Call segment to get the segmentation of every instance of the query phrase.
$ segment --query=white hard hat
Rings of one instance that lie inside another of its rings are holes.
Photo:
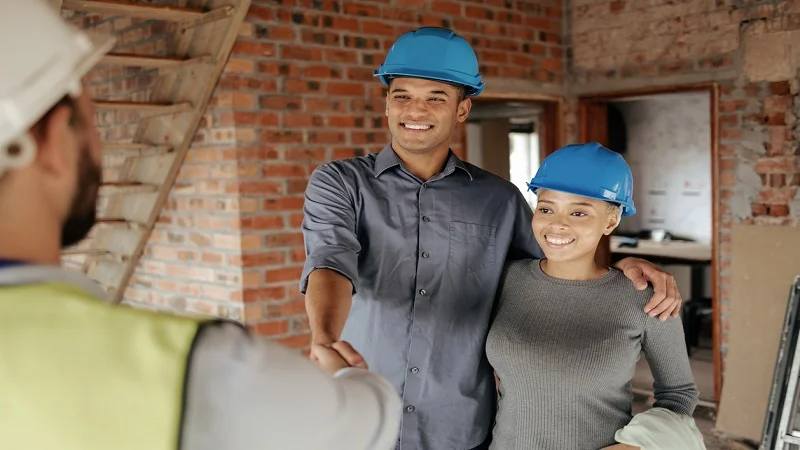
[[[116,38],[83,32],[65,22],[47,0],[0,0],[0,60],[3,64],[0,68],[0,177],[6,170],[29,164],[33,159],[36,149],[29,130],[50,108],[66,95],[80,96],[82,79],[114,45]],[[12,146],[16,149],[13,155],[8,152]]]

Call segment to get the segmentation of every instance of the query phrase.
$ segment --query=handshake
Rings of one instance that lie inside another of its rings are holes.
[[[368,368],[364,359],[347,341],[337,341],[329,344],[320,342],[312,343],[310,351],[310,359],[325,372],[331,376],[341,369],[349,367],[354,367],[364,369]]]

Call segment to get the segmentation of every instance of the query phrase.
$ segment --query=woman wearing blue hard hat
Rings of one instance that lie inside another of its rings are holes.
[[[486,360],[484,347],[497,288],[505,260],[541,257],[541,250],[530,232],[531,210],[518,188],[506,180],[461,160],[450,148],[453,132],[469,115],[472,97],[482,94],[485,85],[475,52],[464,38],[445,28],[423,27],[401,35],[374,74],[387,87],[386,112],[391,140],[380,153],[326,163],[314,170],[305,193],[303,232],[307,254],[299,288],[305,295],[313,343],[326,346],[343,341],[353,344],[343,356],[354,365],[366,366],[389,379],[403,399],[403,421],[397,448],[404,450],[482,449],[488,445],[495,404],[494,375]],[[618,263],[627,275],[644,285],[650,280],[657,289],[647,310],[664,318],[677,312],[681,301],[672,277],[642,259],[629,258]]]
[[[632,173],[622,156],[596,143],[568,145],[547,157],[528,187],[536,193],[538,202],[532,220],[532,231],[545,256],[508,263],[498,294],[497,311],[487,337],[486,352],[499,381],[500,402],[491,449],[542,448],[597,449],[704,449],[702,438],[690,416],[699,400],[686,351],[680,320],[660,321],[645,314],[641,310],[653,294],[652,288],[641,291],[617,269],[596,264],[595,255],[600,239],[614,230],[623,216],[635,215]],[[640,352],[644,352],[655,378],[655,408],[631,417],[631,381]]]

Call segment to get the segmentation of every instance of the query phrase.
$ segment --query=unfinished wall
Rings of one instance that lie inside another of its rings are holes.
[[[634,178],[634,200],[637,207],[637,214],[623,219],[618,227],[622,231],[637,231],[643,229],[665,229],[674,235],[710,244],[712,231],[712,190],[711,185],[712,159],[710,127],[710,97],[708,93],[668,94],[614,103],[624,118],[627,131],[627,150],[624,156],[631,168]]]
[[[309,336],[303,301],[297,287],[304,256],[301,231],[303,193],[312,170],[322,162],[378,151],[388,142],[384,112],[384,88],[372,75],[394,40],[402,33],[422,25],[450,26],[474,43],[488,85],[486,93],[548,92],[563,93],[562,2],[557,0],[535,2],[400,0],[394,2],[310,0],[276,2],[254,0],[212,103],[124,301],[130,304],[178,311],[233,317],[289,346],[306,347]],[[463,155],[460,130],[453,149]]]
[[[798,140],[800,133],[795,131],[800,104],[797,99],[800,61],[800,2],[792,1],[703,0],[642,2],[630,0],[572,0],[570,10],[572,60],[569,65],[573,82],[570,89],[573,97],[584,94],[716,81],[720,85],[719,122],[719,170],[717,180],[720,191],[720,278],[723,355],[727,344],[731,291],[731,227],[734,222],[800,226],[800,199],[797,195],[800,178],[798,163]],[[570,103],[568,140],[577,140],[575,100]]]

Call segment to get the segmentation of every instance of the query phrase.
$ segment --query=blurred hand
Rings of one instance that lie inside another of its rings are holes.
[[[364,369],[368,369],[367,365],[363,357],[346,341],[337,341],[331,344],[319,343],[312,344],[310,352],[310,359],[330,375],[343,368],[350,367],[355,367]]]

